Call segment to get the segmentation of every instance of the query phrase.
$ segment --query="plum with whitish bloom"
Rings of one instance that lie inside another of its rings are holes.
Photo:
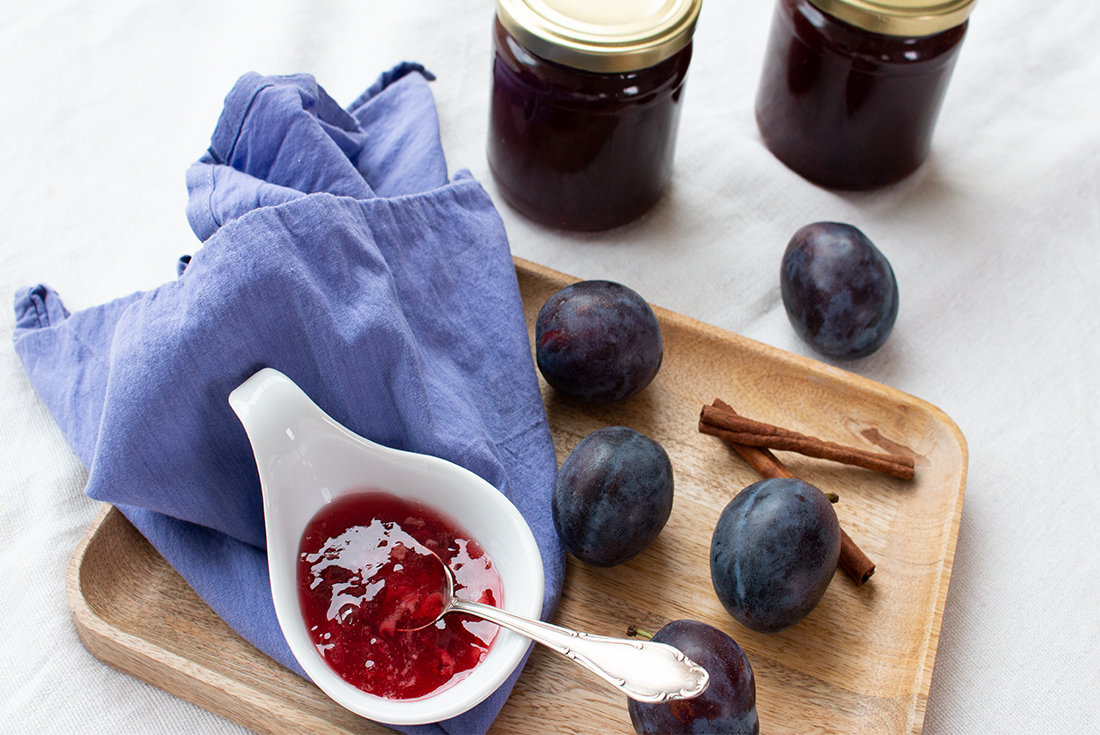
[[[754,631],[772,633],[784,630],[798,623],[814,609],[824,595],[836,570],[840,555],[841,535],[838,519],[829,498],[815,486],[795,478],[772,478],[757,482],[743,489],[724,508],[713,532],[710,557],[712,583],[719,600],[734,619]]]
[[[548,384],[558,391],[581,400],[594,403],[610,403],[624,400],[637,394],[650,384],[661,366],[664,348],[659,324],[651,307],[638,293],[613,281],[594,280],[577,282],[558,291],[547,300],[537,316],[535,334],[536,364]]]
[[[585,563],[603,568],[622,564],[640,553],[658,536],[670,516],[673,502],[674,482],[671,461],[659,443],[628,427],[612,426],[597,430],[582,439],[562,464],[555,481],[551,506],[553,522],[566,550]]]
[[[831,222],[820,222],[801,227],[791,239],[782,258],[780,279],[781,295],[789,319],[796,332],[820,354],[841,359],[855,359],[871,354],[883,345],[892,331],[898,314],[899,298],[897,281],[889,261],[860,230],[851,225]]]

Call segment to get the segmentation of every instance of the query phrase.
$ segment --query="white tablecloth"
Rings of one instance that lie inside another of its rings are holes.
[[[508,209],[496,194],[485,157],[493,0],[423,0],[411,2],[177,0],[43,1],[4,4],[0,19],[0,292],[9,305],[16,288],[45,281],[76,311],[174,278],[177,257],[198,249],[184,217],[184,171],[205,149],[227,92],[240,74],[311,72],[340,103],[350,103],[381,71],[404,59],[422,62],[439,77],[433,85],[449,167],[470,170],[497,200],[516,255],[582,278],[609,278],[630,285],[654,303],[793,353],[814,356],[788,324],[777,289],[779,260],[790,234],[807,222],[838,219],[858,225],[890,258],[900,283],[901,309],[892,337],[879,353],[841,367],[930,401],[952,416],[967,438],[970,455],[966,497],[924,728],[927,734],[1100,732],[1100,398],[1096,373],[1100,358],[1100,79],[1100,5],[1093,0],[982,0],[976,9],[941,116],[931,157],[915,175],[895,187],[869,194],[836,194],[810,185],[782,166],[762,145],[751,111],[773,3],[706,0],[699,23],[671,190],[649,216],[608,234],[569,235],[536,227]],[[0,314],[0,474],[0,584],[0,731],[7,733],[238,733],[236,725],[102,665],[81,646],[63,592],[69,556],[98,509],[81,493],[86,476],[31,386],[10,343],[14,315],[7,307]],[[622,723],[600,723],[599,732],[630,730],[625,714]]]

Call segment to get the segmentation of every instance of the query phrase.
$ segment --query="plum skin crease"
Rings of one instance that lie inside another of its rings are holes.
[[[552,520],[564,547],[579,560],[593,566],[608,567],[622,564],[645,550],[660,533],[671,514],[674,491],[673,469],[668,455],[659,443],[628,427],[612,426],[599,429],[582,439],[563,463],[555,480],[551,502]]]
[[[699,697],[662,703],[644,703],[628,700],[628,711],[635,732],[645,735],[672,735],[682,733],[721,733],[725,735],[758,735],[760,729],[756,706],[756,684],[751,664],[742,649],[728,634],[708,624],[693,620],[675,620],[662,627],[652,640],[672,645],[707,670],[710,676],[708,688]]]
[[[536,364],[549,385],[565,394],[588,402],[607,403],[622,401],[635,395],[648,386],[659,370],[663,357],[663,341],[656,317],[648,303],[632,289],[612,281],[593,280],[578,282],[562,288],[548,299],[538,314],[535,333]]]
[[[897,317],[899,301],[896,277],[888,260],[860,230],[851,225],[831,222],[818,222],[800,228],[791,239],[782,258],[780,281],[782,299],[789,319],[799,336],[821,354],[840,359],[854,359],[867,356],[881,347],[890,335]]]
[[[757,482],[744,489],[729,502],[721,514],[713,533],[710,558],[712,581],[717,596],[731,616],[743,625],[756,632],[775,633],[794,626],[814,609],[826,591],[837,567],[840,551],[840,526],[832,505],[824,493],[811,484],[792,478],[773,478]]]

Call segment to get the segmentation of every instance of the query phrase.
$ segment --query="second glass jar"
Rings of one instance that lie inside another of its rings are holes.
[[[778,0],[755,107],[758,125],[767,148],[792,170],[818,185],[840,189],[871,189],[900,181],[920,166],[929,152],[934,128],[967,27],[973,0]]]
[[[531,7],[522,0],[501,0],[494,24],[494,58],[488,160],[503,199],[525,216],[548,226],[577,231],[603,230],[626,224],[646,212],[657,202],[669,183],[686,78],[692,51],[691,39],[699,0],[666,0],[660,24],[631,45],[616,36],[616,29],[630,25],[635,32],[639,23],[627,24],[625,15],[604,26],[604,36],[595,38],[540,24],[525,12]],[[554,9],[591,25],[593,18],[583,16],[583,4],[559,1]],[[652,4],[634,3],[641,13],[652,12]]]

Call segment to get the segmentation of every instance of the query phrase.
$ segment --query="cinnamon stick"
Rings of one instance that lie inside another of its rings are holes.
[[[845,446],[742,417],[730,409],[715,405],[702,407],[699,428],[701,432],[717,436],[733,443],[755,447],[799,452],[807,456],[841,462],[880,472],[906,480],[911,480],[914,475],[914,461],[910,458],[899,455],[878,453]]]
[[[764,478],[793,478],[794,476],[768,448],[750,446],[727,441],[727,444],[745,459],[747,463]],[[858,586],[867,581],[875,572],[875,565],[841,527],[841,546],[839,564]],[[715,399],[713,405],[737,415],[732,408],[719,399]]]

